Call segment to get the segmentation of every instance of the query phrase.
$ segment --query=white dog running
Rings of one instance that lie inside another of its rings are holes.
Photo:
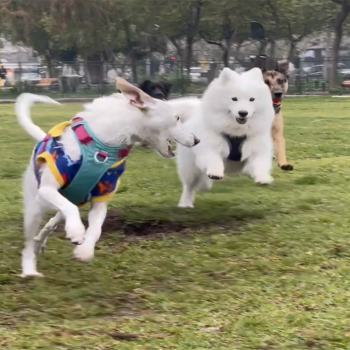
[[[274,114],[270,92],[265,83],[260,69],[255,68],[240,75],[226,67],[217,78],[210,84],[202,97],[201,102],[197,107],[193,108],[193,102],[191,105],[192,115],[184,124],[201,139],[201,143],[193,149],[187,149],[178,144],[176,157],[178,173],[183,185],[183,191],[178,207],[193,207],[195,190],[197,187],[206,189],[210,189],[212,185],[212,180],[218,180],[223,178],[225,169],[230,172],[244,171],[249,173],[258,184],[270,184],[274,180],[271,176],[272,162],[272,147],[271,130]],[[184,100],[183,104],[189,104],[188,100]],[[180,100],[175,104],[180,106]]]
[[[117,158],[117,166],[121,165],[126,155],[125,148],[129,149],[135,141],[146,141],[166,157],[174,157],[168,143],[168,139],[174,140],[186,147],[191,147],[199,143],[198,139],[186,129],[173,112],[172,107],[165,102],[154,99],[121,78],[117,78],[117,83],[125,98],[120,98],[116,95],[96,99],[74,118],[62,130],[58,137],[47,134],[32,122],[30,116],[30,106],[35,102],[59,104],[49,97],[30,94],[23,94],[18,97],[15,107],[19,122],[26,131],[38,142],[29,165],[25,173],[23,182],[25,245],[22,255],[22,276],[38,276],[36,264],[36,254],[49,235],[60,221],[65,220],[66,237],[74,243],[79,245],[74,250],[75,257],[81,260],[88,260],[94,257],[94,247],[101,234],[101,228],[107,213],[106,195],[101,197],[94,201],[92,187],[85,189],[86,198],[85,202],[91,200],[91,209],[88,216],[89,227],[86,231],[81,220],[77,204],[69,200],[62,194],[62,176],[56,175],[60,164],[54,162],[57,157],[56,152],[63,152],[59,158],[62,162],[66,159],[68,166],[79,163],[82,168],[85,161],[82,155],[83,149],[81,144],[86,136],[90,137],[89,143],[95,143],[101,146],[103,151],[114,149],[122,151]],[[50,220],[41,233],[37,236],[44,211],[49,207],[59,210],[56,216]],[[43,145],[54,144],[54,152],[44,155],[37,150]],[[96,152],[92,160],[102,164],[108,157],[113,158],[111,153],[104,155],[102,162],[99,158],[103,152]],[[80,136],[74,127],[74,120],[78,120],[78,126],[83,122],[83,130]],[[114,163],[105,174],[113,172]],[[109,195],[116,190],[117,184],[110,190]],[[77,188],[82,185],[86,181],[79,181]],[[120,176],[124,169],[122,168],[117,175]],[[38,153],[40,158],[36,157]]]

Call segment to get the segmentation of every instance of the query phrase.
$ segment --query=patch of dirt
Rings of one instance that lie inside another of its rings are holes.
[[[122,231],[125,236],[134,236],[139,237],[164,235],[174,233],[183,233],[187,229],[189,229],[189,227],[181,223],[168,221],[150,220],[145,222],[133,223],[127,223],[122,220],[118,219],[113,215],[109,215],[106,220],[103,226],[103,232],[113,232],[117,230]]]
[[[103,234],[101,238],[108,237],[106,234],[117,231],[121,231],[123,233],[125,241],[131,241],[143,239],[156,239],[171,235],[187,235],[195,231],[207,230],[214,227],[218,231],[222,232],[231,231],[233,227],[238,233],[244,222],[255,219],[259,219],[262,217],[256,215],[251,217],[248,216],[243,218],[231,218],[227,220],[213,222],[212,224],[204,223],[186,223],[178,221],[173,221],[152,219],[138,222],[127,222],[123,216],[122,213],[117,210],[108,211],[108,214],[102,228]],[[86,227],[88,226],[88,221],[83,219],[83,222]],[[60,224],[60,229],[63,228]]]

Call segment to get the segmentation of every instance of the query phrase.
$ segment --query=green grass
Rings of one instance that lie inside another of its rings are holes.
[[[275,166],[274,172],[275,182],[271,187],[256,187],[251,179],[243,176],[229,177],[215,184],[211,192],[198,194],[195,210],[178,210],[176,205],[180,195],[180,187],[173,161],[162,159],[151,150],[132,150],[120,191],[111,202],[107,228],[98,246],[95,261],[85,264],[72,259],[73,246],[64,239],[62,231],[50,239],[46,253],[39,258],[39,270],[46,275],[43,279],[20,279],[20,252],[23,244],[21,209],[21,176],[31,153],[33,142],[17,125],[12,106],[0,105],[0,147],[2,158],[0,166],[0,233],[1,241],[0,280],[0,349],[83,349],[106,350],[206,349],[219,350],[350,349],[350,232],[349,228],[350,142],[350,99],[304,98],[285,99],[283,107],[289,161],[296,166],[293,172],[284,172]],[[62,107],[40,106],[33,109],[34,120],[46,130],[55,123],[72,117],[82,106],[70,104]],[[142,223],[153,223],[156,234],[139,238],[131,233],[138,227],[142,235]],[[132,341],[116,339],[109,335],[116,332],[141,334],[140,338]]]

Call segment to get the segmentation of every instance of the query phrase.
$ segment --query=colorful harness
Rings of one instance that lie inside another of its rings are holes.
[[[112,197],[118,187],[120,178],[125,169],[125,158],[128,154],[131,147],[126,145],[122,145],[117,147],[107,145],[101,142],[94,134],[84,119],[77,117],[70,121],[64,122],[52,128],[43,140],[38,142],[34,149],[32,159],[34,166],[35,173],[39,187],[41,180],[41,169],[44,163],[50,169],[54,177],[61,187],[59,191],[63,196],[76,205],[82,205],[90,201],[104,201]],[[81,150],[81,158],[76,161],[72,161],[70,157],[66,153],[63,146],[60,141],[60,137],[66,127],[70,127],[73,131]]]

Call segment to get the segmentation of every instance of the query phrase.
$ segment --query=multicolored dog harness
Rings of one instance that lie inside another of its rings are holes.
[[[52,128],[43,140],[38,142],[34,149],[32,157],[35,173],[39,187],[41,180],[41,169],[44,164],[50,169],[57,182],[61,185],[59,192],[66,198],[74,204],[78,205],[82,205],[90,201],[104,201],[109,199],[116,191],[120,182],[120,178],[125,169],[125,159],[132,147],[125,145],[115,147],[104,144],[93,133],[84,119],[77,117],[70,121],[61,123]],[[70,157],[66,153],[59,139],[66,127],[70,127],[73,131],[81,151],[81,158],[76,161],[72,161]]]

